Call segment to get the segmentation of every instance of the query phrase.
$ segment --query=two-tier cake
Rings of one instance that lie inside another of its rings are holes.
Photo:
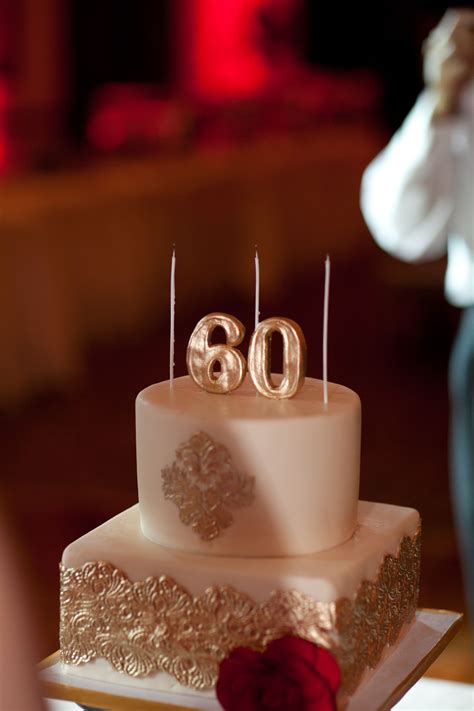
[[[289,399],[269,399],[258,394],[248,376],[241,387],[223,396],[201,390],[189,376],[149,386],[136,399],[136,425],[139,503],[72,543],[64,552],[61,565],[61,659],[70,674],[148,688],[189,689],[212,694],[221,661],[237,646],[261,650],[272,640],[292,634],[332,650],[342,673],[340,699],[354,692],[367,669],[375,668],[387,647],[396,643],[404,625],[412,621],[417,603],[419,572],[420,518],[416,511],[402,507],[358,501],[361,415],[359,396],[344,386],[328,383],[329,403],[323,403],[323,382],[308,377],[297,394]]]

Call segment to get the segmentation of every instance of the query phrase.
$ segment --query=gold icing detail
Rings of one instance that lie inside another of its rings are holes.
[[[164,467],[162,471],[162,487],[165,498],[172,501],[178,507],[180,520],[186,525],[191,527],[204,541],[210,541],[217,537],[221,531],[229,527],[234,520],[230,509],[237,509],[251,504],[254,499],[254,478],[236,470],[232,463],[230,454],[224,445],[216,443],[210,436],[203,432],[199,432],[191,437],[188,441],[180,445],[176,451],[176,459],[171,466]]]
[[[374,581],[362,581],[355,600],[352,604],[348,599],[342,599],[336,602],[336,629],[338,641],[335,652],[341,667],[344,691],[349,694],[354,692],[365,669],[375,667],[379,661],[386,645],[394,645],[404,623],[411,621],[415,614],[418,600],[420,564],[421,530],[413,538],[404,537],[400,544],[397,557],[386,555]]]
[[[332,603],[315,602],[309,595],[293,590],[275,590],[265,602],[258,603],[227,585],[211,586],[199,597],[192,597],[188,591],[167,575],[131,583],[126,575],[108,562],[90,562],[78,568],[61,568],[61,601],[60,624],[61,659],[64,663],[78,665],[103,657],[118,671],[134,677],[144,677],[164,670],[183,685],[201,690],[214,687],[217,678],[219,662],[235,647],[246,646],[262,651],[270,640],[289,634],[294,634],[329,648],[337,657],[342,673],[342,692],[348,694],[355,690],[365,669],[377,665],[385,645],[394,643],[403,624],[411,620],[416,610],[418,591],[420,556],[420,533],[402,540],[397,557],[386,555],[376,578],[362,583],[354,600],[342,599]]]

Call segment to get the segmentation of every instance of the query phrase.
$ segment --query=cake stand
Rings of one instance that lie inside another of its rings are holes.
[[[387,711],[392,708],[426,671],[456,634],[461,625],[462,615],[457,612],[427,609],[418,609],[414,622],[394,648],[387,648],[387,652],[375,671],[367,674],[354,695],[349,700],[343,711]],[[213,695],[199,695],[192,691],[180,692],[161,691],[84,679],[64,672],[59,660],[59,651],[41,662],[39,675],[44,697],[73,701],[84,708],[109,709],[116,711],[182,711],[196,710],[215,711],[221,708]]]

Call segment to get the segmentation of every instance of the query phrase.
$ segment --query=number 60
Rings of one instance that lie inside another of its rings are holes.
[[[211,393],[227,393],[237,388],[242,384],[247,368],[251,379],[258,392],[269,398],[276,399],[290,398],[296,394],[303,384],[306,370],[306,344],[304,335],[299,325],[291,319],[279,317],[268,318],[258,325],[251,336],[247,362],[241,352],[236,348],[243,340],[245,333],[245,327],[236,317],[222,313],[212,313],[199,320],[189,340],[187,351],[187,366],[189,374],[198,386]],[[271,375],[271,340],[273,332],[280,332],[283,342],[283,374],[281,382],[277,385],[273,383]],[[220,327],[226,332],[226,344],[211,344],[212,335],[216,327]],[[217,362],[221,369],[215,372],[214,367]]]

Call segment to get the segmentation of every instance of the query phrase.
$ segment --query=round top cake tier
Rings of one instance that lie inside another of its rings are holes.
[[[261,557],[302,555],[332,548],[349,539],[355,529],[359,484],[361,411],[358,395],[342,385],[328,384],[329,404],[324,406],[322,381],[309,378],[295,397],[283,400],[272,400],[258,395],[248,377],[239,389],[225,395],[210,394],[201,389],[188,376],[150,386],[137,395],[136,410],[138,485],[142,533],[152,541],[177,550],[215,555]]]

